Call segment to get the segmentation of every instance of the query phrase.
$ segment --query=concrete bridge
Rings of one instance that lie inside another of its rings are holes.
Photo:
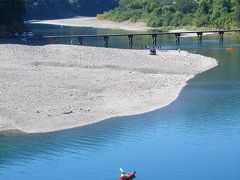
[[[179,45],[180,43],[180,39],[181,35],[186,34],[196,34],[198,38],[198,43],[201,44],[203,39],[203,35],[207,33],[216,33],[220,36],[219,37],[220,42],[223,42],[224,37],[224,33],[230,32],[234,32],[240,34],[240,29],[234,29],[230,30],[217,30],[197,31],[191,31],[173,32],[169,32],[149,33],[142,33],[122,34],[111,34],[91,35],[76,35],[56,36],[42,36],[41,39],[46,40],[55,40],[61,38],[75,38],[78,40],[78,44],[81,45],[83,45],[84,39],[87,38],[99,38],[99,37],[103,39],[103,46],[105,47],[109,47],[109,39],[112,37],[128,37],[128,45],[129,49],[132,49],[133,47],[133,40],[134,36],[151,36],[152,38],[152,45],[155,46],[157,45],[157,37],[160,36],[167,35],[171,35],[175,36],[176,44]]]

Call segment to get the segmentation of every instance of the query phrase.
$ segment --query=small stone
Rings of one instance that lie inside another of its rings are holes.
[[[74,112],[72,111],[68,111],[70,112],[65,112],[62,114],[70,114]]]

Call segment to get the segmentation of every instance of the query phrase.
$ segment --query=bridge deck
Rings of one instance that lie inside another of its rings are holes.
[[[174,35],[179,34],[179,35],[188,33],[192,34],[196,34],[200,33],[204,34],[205,33],[218,33],[233,32],[239,32],[240,34],[240,29],[234,29],[232,30],[216,30],[198,31],[190,31],[174,32],[170,32],[148,33],[137,33],[119,34],[108,34],[90,35],[74,35],[56,36],[43,36],[40,38],[76,38],[81,37],[79,38],[93,37],[93,38],[100,37],[114,37],[131,36],[150,36],[155,35],[159,36],[164,35]]]

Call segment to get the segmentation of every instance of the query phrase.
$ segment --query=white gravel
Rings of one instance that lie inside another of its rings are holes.
[[[147,31],[155,28],[148,27],[145,23],[139,22],[134,23],[129,21],[121,22],[115,22],[108,20],[99,20],[95,18],[97,17],[76,17],[74,18],[63,19],[47,20],[39,20],[41,21],[35,20],[31,20],[26,22],[26,23],[39,24],[48,24],[57,25],[70,26],[85,27],[102,28],[115,29],[119,29],[133,31]]]
[[[214,67],[218,64],[215,59],[183,52],[174,51],[158,52],[157,56],[150,56],[147,50],[127,50],[66,45],[27,46],[23,45],[6,45],[0,44],[0,130],[5,130],[16,129],[30,133],[55,131],[95,123],[111,117],[139,114],[157,109],[166,106],[176,99],[188,80],[197,74]]]

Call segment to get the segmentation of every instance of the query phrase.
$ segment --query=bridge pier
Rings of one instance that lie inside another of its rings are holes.
[[[73,35],[53,36],[39,36],[34,37],[34,38],[46,41],[49,43],[56,43],[55,41],[59,40],[57,39],[67,38],[71,40],[73,38],[74,38],[79,41],[78,42],[79,45],[83,45],[84,44],[83,40],[85,39],[83,38],[103,38],[104,47],[109,47],[109,38],[112,37],[128,37],[128,45],[129,49],[132,49],[133,47],[133,36],[152,36],[152,44],[153,46],[157,46],[157,38],[158,36],[169,35],[175,35],[175,37],[176,45],[180,45],[180,39],[182,34],[186,33],[197,34],[198,38],[198,43],[201,44],[202,44],[203,36],[204,33],[210,33],[208,32],[214,33],[218,33],[220,42],[223,43],[224,37],[224,33],[227,32],[235,32],[239,34],[240,37],[240,29],[234,29],[232,30],[212,30],[204,31],[178,32],[158,32],[160,33],[155,32],[149,33],[129,34],[111,34],[91,35],[84,35],[78,34],[80,35]]]
[[[198,38],[198,44],[202,44],[202,40],[203,32],[197,32]]]
[[[181,33],[175,33],[176,43],[178,46],[180,43],[180,39]]]
[[[104,47],[108,48],[108,41],[109,37],[107,36],[103,36],[104,42]]]
[[[83,44],[83,38],[82,37],[78,37],[78,44],[81,45]]]
[[[156,46],[157,44],[157,34],[152,34],[153,41],[151,42],[153,42],[153,46]]]
[[[132,49],[133,47],[133,35],[128,35],[128,41],[129,39],[128,45],[129,49]]]
[[[224,31],[219,31],[219,34],[220,42],[223,43],[224,35]]]

